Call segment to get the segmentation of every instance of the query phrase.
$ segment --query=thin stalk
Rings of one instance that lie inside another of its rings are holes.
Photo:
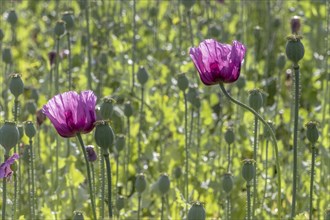
[[[226,214],[227,218],[225,219],[230,220],[231,218],[231,216],[230,205],[231,207],[230,202],[230,196],[229,192],[226,196]]]
[[[257,157],[258,139],[258,119],[259,118],[255,117],[254,124],[254,147],[253,154],[253,158],[257,163]],[[253,182],[253,194],[252,211],[252,218],[255,218],[256,201],[257,191],[257,175],[254,175]]]
[[[111,166],[109,158],[109,153],[104,153],[104,156],[103,154],[106,164],[107,172],[108,188],[108,210],[110,219],[111,219],[113,215],[112,208],[112,179],[111,170]]]
[[[56,38],[56,50],[55,67],[55,93],[58,94],[59,92],[59,50],[60,38],[58,35]]]
[[[312,148],[312,154],[311,169],[311,173],[310,188],[310,192],[309,209],[309,220],[312,220],[313,210],[313,187],[314,181],[315,159],[316,154],[315,150],[315,146],[313,143]]]
[[[231,169],[231,152],[230,154],[231,149],[231,145],[229,144],[228,143],[227,159],[228,163],[227,168],[227,173],[229,173]]]
[[[197,177],[199,170],[198,172],[199,167],[199,163],[200,149],[201,136],[200,131],[200,109],[198,109],[197,112],[197,135],[196,133],[197,139],[197,156],[196,163],[195,174]]]
[[[131,154],[130,156],[131,152],[130,147],[130,117],[128,117],[127,120],[127,147],[125,152],[126,154],[125,172],[126,193],[127,196],[129,192],[128,188],[128,184],[129,168]]]
[[[68,56],[68,75],[69,87],[69,91],[72,90],[72,74],[71,70],[72,66],[71,53],[72,53],[71,50],[71,46],[70,33],[68,30],[67,35],[67,40],[69,53]]]
[[[144,87],[142,84],[141,91],[141,103],[139,115],[139,123],[138,140],[138,166],[140,171],[142,169],[141,162],[141,153],[142,149],[140,148],[142,148],[141,143],[141,137],[142,133],[141,129],[142,123],[142,116],[144,109]]]
[[[141,202],[141,193],[139,193],[138,196],[138,217],[137,215],[138,218],[136,219],[140,220],[140,216]]]
[[[9,109],[8,104],[8,91],[7,76],[7,72],[9,68],[7,63],[6,62],[5,67],[3,78],[3,83],[2,88],[4,88],[3,92],[4,100],[4,116],[5,120],[7,120],[9,116],[8,113],[9,115],[8,107]]]
[[[87,41],[87,47],[88,63],[87,70],[88,88],[91,89],[92,89],[92,79],[91,74],[92,58],[90,38],[90,27],[89,10],[89,0],[85,0],[86,2],[85,15],[86,19],[86,23]]]
[[[188,113],[187,100],[187,96],[185,91],[184,93],[184,97],[185,115],[185,189],[186,207],[186,214],[188,214],[188,202],[189,200],[188,195],[189,190],[188,181],[189,162],[188,164],[189,157],[188,142]]]
[[[118,156],[117,154],[115,160],[116,158],[116,181],[115,185],[116,189],[116,199],[117,199],[119,194],[118,189],[119,175],[119,158],[120,154],[118,152]]]
[[[31,181],[29,181],[29,186],[31,183],[31,190],[29,190],[30,194],[31,204],[30,203],[31,209],[31,219],[35,219],[35,190],[34,173],[34,163],[33,154],[33,150],[32,143],[33,145],[32,139],[29,139],[29,141],[30,149],[29,147],[30,158],[29,162],[31,174]]]
[[[33,214],[31,213],[33,213],[32,209],[33,203],[31,193],[31,171],[30,173],[31,166],[28,166],[27,168],[28,180],[28,184],[29,200],[28,198],[29,209],[30,213],[29,214],[30,219],[33,219],[33,216],[32,218]],[[29,159],[29,164],[30,162],[30,157]],[[30,151],[30,149],[27,150]]]
[[[133,0],[133,24],[132,22],[133,28],[132,26],[133,30],[132,49],[132,80],[131,91],[132,95],[134,93],[135,81],[135,63],[136,57],[135,59],[136,42],[137,29],[136,26],[136,0]]]
[[[6,195],[7,195],[6,187],[7,179],[5,178],[3,178],[3,185],[2,190],[3,188],[2,193],[3,191],[2,195],[3,193],[2,200],[2,220],[5,220],[6,218],[6,209],[7,199]],[[8,152],[6,152],[4,156],[4,161],[6,161],[9,157]]]
[[[251,212],[251,194],[250,190],[251,192],[250,188],[251,188],[250,182],[247,182],[247,220],[251,220],[252,219]]]
[[[90,162],[91,168],[92,182],[93,195],[95,195],[96,191],[95,176],[95,171],[93,162]]]
[[[268,181],[268,150],[269,142],[270,141],[266,140],[266,151],[265,155],[266,153],[265,170],[265,180],[264,191],[263,200],[261,204],[263,205],[261,206],[264,206],[264,202],[266,197],[266,193]]]
[[[165,219],[164,218],[164,204],[165,196],[162,196],[161,199],[161,220]]]
[[[277,179],[278,185],[277,189],[278,189],[277,202],[278,208],[277,206],[278,212],[278,218],[281,219],[281,209],[282,211],[281,202],[281,172],[279,162],[278,148],[275,135],[274,132],[270,126],[255,110],[248,106],[242,103],[230,96],[224,87],[223,83],[219,83],[220,87],[222,91],[229,100],[254,114],[264,125],[269,131],[271,135],[273,141],[275,153],[275,157],[277,170]]]
[[[18,194],[18,190],[19,192],[21,187],[21,167],[19,164],[19,175],[14,174],[14,193],[13,208],[13,216],[16,217],[16,213],[17,201],[20,201],[20,192]],[[17,124],[18,112],[18,106],[19,104],[18,99],[19,98],[15,97],[14,102],[14,120]],[[14,151],[17,152],[17,146],[19,146],[19,142],[18,144],[14,146]]]
[[[100,183],[101,187],[100,194],[100,202],[101,200],[100,209],[100,219],[104,219],[104,215],[105,203],[104,204],[105,198],[105,174],[104,176],[105,171],[104,158],[103,156],[100,156]]]
[[[293,65],[295,77],[294,98],[294,116],[293,145],[293,183],[292,190],[293,188],[292,197],[292,201],[291,218],[295,217],[296,200],[297,184],[297,172],[298,166],[297,168],[298,160],[298,123],[299,103],[299,82],[300,74],[299,67],[298,63]]]
[[[93,219],[95,220],[97,219],[96,216],[95,204],[94,199],[92,185],[90,170],[89,162],[87,156],[86,150],[80,133],[77,133],[77,137],[80,143],[83,153],[87,169],[88,181],[89,189],[90,193],[91,205],[92,205]]]

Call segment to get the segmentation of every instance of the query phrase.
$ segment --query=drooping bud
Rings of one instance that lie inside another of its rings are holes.
[[[248,182],[252,180],[254,177],[256,173],[256,169],[254,165],[255,161],[252,159],[246,159],[243,161],[244,165],[243,163],[242,174],[243,178]]]
[[[129,117],[133,115],[133,108],[130,102],[129,101],[125,103],[124,106],[124,113],[126,117]]]
[[[291,19],[291,23],[290,21],[291,26],[292,34],[296,34],[297,35],[299,33],[301,25],[300,21],[300,17],[298,16],[293,16]]]
[[[11,64],[12,62],[12,56],[11,49],[9,48],[4,48],[2,51],[2,59],[5,64]]]
[[[188,212],[188,214],[187,219],[190,220],[205,220],[206,218],[206,213],[204,208],[202,204],[198,202],[195,202],[191,207]]]
[[[65,22],[63,20],[59,20],[58,22],[57,20],[54,30],[55,35],[58,37],[62,36],[65,32],[66,27],[65,26]]]
[[[25,130],[24,128],[26,136],[30,138],[30,139],[34,137],[36,134],[36,129],[32,121],[27,121],[25,124]]]
[[[102,119],[107,120],[105,119],[110,119],[112,115],[113,111],[113,103],[115,103],[115,100],[111,98],[107,97],[102,99],[104,100],[103,101],[101,105],[100,106],[100,112]]]
[[[97,144],[102,150],[104,154],[109,154],[109,148],[111,152],[112,150],[110,149],[112,149],[115,137],[114,134],[113,130],[106,121],[98,121],[97,123],[96,121],[95,132],[94,137]]]
[[[120,195],[120,197],[119,195],[116,201],[116,207],[118,211],[119,211],[124,208],[125,204],[125,198],[124,197]]]
[[[138,71],[137,76],[137,78],[140,84],[143,85],[148,81],[149,77],[149,75],[145,68],[142,66],[141,66]]]
[[[230,173],[225,173],[223,177],[222,178],[222,187],[225,192],[228,193],[232,190],[233,186],[233,181],[232,174]]]
[[[142,193],[143,193],[146,188],[147,183],[146,182],[145,175],[142,173],[141,173],[136,176],[135,187],[136,191],[141,194]]]
[[[317,123],[311,121],[306,124],[307,129],[306,134],[307,138],[312,144],[316,143],[319,137],[319,132],[317,128]]]
[[[126,143],[125,136],[126,135],[121,134],[117,135],[116,140],[116,141],[115,145],[117,152],[121,152],[125,147]]]
[[[225,141],[228,142],[226,143],[230,145],[231,144],[235,141],[235,135],[232,128],[228,128],[226,132],[225,133]]]
[[[177,81],[179,89],[184,92],[188,87],[189,85],[189,83],[188,79],[184,73],[178,75],[178,79]]]
[[[30,113],[28,114],[36,114],[37,108],[37,106],[34,100],[28,100],[25,105],[26,110]]]
[[[263,98],[261,93],[260,90],[256,89],[254,89],[250,91],[249,96],[249,103],[250,107],[254,109],[255,111],[259,111],[263,104]]]
[[[294,63],[298,63],[304,56],[304,46],[301,41],[301,37],[297,36],[290,36],[292,37],[288,37],[288,40],[286,46],[286,54],[289,60],[290,60]]]
[[[18,18],[16,13],[15,10],[10,10],[8,13],[7,21],[13,26],[17,23]]]
[[[84,217],[83,212],[79,211],[75,211],[74,213],[73,220],[84,220]]]
[[[87,158],[89,162],[93,162],[97,160],[97,155],[96,153],[93,145],[89,145],[85,146],[85,147],[87,155]]]
[[[12,76],[11,74],[11,79],[10,83],[9,88],[11,92],[15,97],[15,98],[19,98],[17,97],[22,94],[24,90],[24,85],[22,80],[19,74],[13,74]]]
[[[1,127],[0,132],[0,144],[5,148],[6,152],[8,152],[18,143],[19,137],[19,131],[16,125],[16,123],[12,122],[6,121],[4,125]]]
[[[158,180],[158,188],[159,190],[162,195],[166,194],[169,191],[170,187],[170,180],[167,174],[162,174]]]
[[[283,69],[285,66],[286,62],[286,58],[284,53],[281,53],[278,57],[276,64],[279,69],[282,70],[283,70]]]
[[[72,12],[64,12],[63,16],[62,14],[62,19],[65,23],[65,26],[68,31],[72,30],[74,27],[74,18]]]

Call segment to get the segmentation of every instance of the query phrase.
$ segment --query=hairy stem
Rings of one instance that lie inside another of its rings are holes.
[[[112,208],[112,183],[111,166],[108,152],[107,154],[104,154],[104,156],[106,164],[107,172],[108,188],[108,210],[110,219],[111,219],[113,215]]]

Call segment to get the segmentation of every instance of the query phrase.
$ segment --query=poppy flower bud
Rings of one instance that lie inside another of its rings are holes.
[[[87,157],[88,161],[93,162],[97,160],[97,155],[96,153],[93,145],[89,145],[85,146],[85,148],[87,153]]]
[[[16,123],[6,121],[4,125],[2,126],[0,130],[0,134],[1,138],[0,139],[0,143],[6,150],[6,152],[8,152],[18,143],[19,137],[19,131],[16,125]]]
[[[236,82],[236,84],[239,89],[243,89],[246,85],[246,78],[244,76],[240,76]]]
[[[206,218],[206,213],[204,208],[202,204],[198,202],[197,202],[193,204],[189,210],[188,213],[187,219],[190,220],[205,220]]]
[[[124,149],[126,144],[125,135],[121,134],[119,134],[119,136],[118,134],[116,138],[116,142],[115,146],[117,151],[120,152]]]
[[[310,142],[314,144],[315,143],[316,143],[319,137],[319,132],[317,128],[317,124],[314,122],[309,122],[306,124],[307,130],[306,132],[307,138]]]
[[[301,26],[300,19],[300,17],[298,16],[293,16],[291,19],[291,23],[290,21],[291,26],[292,34],[298,34],[299,31]]]
[[[124,105],[124,115],[127,117],[129,117],[133,115],[133,108],[130,102],[126,102]]]
[[[113,104],[115,101],[114,99],[110,98],[104,98],[102,103],[100,107],[100,112],[102,119],[110,119],[113,112]]]
[[[18,19],[17,15],[15,11],[16,10],[10,10],[8,14],[7,20],[12,26],[16,24]]]
[[[54,30],[54,32],[57,37],[59,37],[65,33],[65,28],[66,30],[65,26],[65,22],[63,20],[59,20],[58,22],[57,20]]]
[[[84,220],[84,217],[83,212],[79,211],[75,211],[74,213],[73,220]]]
[[[21,140],[24,135],[24,132],[23,125],[20,124],[18,125],[17,126],[19,133],[19,140]]]
[[[72,30],[74,27],[74,20],[72,12],[64,12],[63,16],[62,14],[62,19],[65,23],[65,26],[67,30]]]
[[[142,173],[138,174],[136,177],[135,186],[136,190],[139,194],[143,193],[146,188],[146,184],[147,184],[146,182],[145,175]]]
[[[170,187],[170,180],[167,174],[162,174],[158,180],[158,188],[162,195],[166,194],[169,191]]]
[[[94,137],[97,144],[101,148],[104,153],[104,154],[108,154],[110,149],[113,147],[114,140],[115,138],[114,133],[111,127],[106,121],[97,121],[96,124]]]
[[[188,79],[184,73],[180,74],[178,76],[178,81],[177,81],[179,89],[182,91],[184,91],[188,88],[189,84],[189,83]]]
[[[178,166],[176,168],[175,166],[173,173],[174,173],[174,177],[177,179],[181,177],[182,173],[182,168]]]
[[[1,43],[4,37],[4,33],[2,29],[0,27],[0,41]]]
[[[226,173],[222,178],[222,187],[225,192],[228,193],[232,190],[233,186],[233,181],[232,174],[230,173]]]
[[[149,75],[145,68],[142,66],[141,66],[138,71],[137,76],[137,78],[140,84],[143,85],[148,81]]]
[[[243,178],[248,182],[252,180],[254,177],[256,173],[256,169],[254,165],[255,161],[252,159],[246,159],[243,161],[244,165],[243,163],[242,174]]]
[[[225,141],[228,142],[226,143],[230,145],[231,144],[235,141],[235,135],[232,128],[229,128],[225,133]]]
[[[32,121],[27,121],[25,124],[25,133],[27,137],[32,138],[36,135],[36,130],[34,125]]]
[[[276,64],[279,69],[282,70],[285,66],[286,62],[286,58],[284,54],[285,53],[281,53],[278,57]]]
[[[26,110],[31,114],[35,114],[37,110],[37,106],[34,100],[28,100],[25,105]]]
[[[256,89],[252,90],[251,89],[249,96],[249,103],[250,107],[254,109],[255,111],[259,111],[263,104],[263,98],[261,93],[260,90]]]
[[[304,46],[301,42],[299,38],[291,37],[289,37],[286,46],[286,54],[289,60],[290,60],[295,63],[298,63],[304,56]]]
[[[11,77],[11,79],[10,83],[9,88],[11,92],[15,97],[15,98],[19,98],[17,97],[22,94],[24,90],[24,85],[22,80],[19,74],[13,74]]]
[[[11,49],[9,48],[4,48],[2,51],[2,59],[5,64],[11,64],[12,62],[12,56]]]
[[[125,198],[124,197],[120,195],[120,197],[119,195],[116,201],[116,207],[118,211],[119,211],[124,208],[125,204]]]

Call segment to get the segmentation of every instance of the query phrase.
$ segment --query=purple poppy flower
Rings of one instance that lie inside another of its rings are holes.
[[[85,147],[87,154],[88,161],[93,162],[97,159],[97,155],[94,149],[94,146],[92,145],[89,145],[85,146]]]
[[[232,45],[219,43],[215,40],[211,39],[207,39],[200,43],[200,45],[196,48],[190,48],[190,56],[193,60],[194,64],[200,75],[202,82],[206,85],[212,85],[216,84],[220,82],[226,83],[230,83],[236,81],[240,74],[240,70],[242,61],[243,61],[246,49],[244,45],[237,41],[233,41]]]
[[[10,179],[13,173],[13,171],[10,166],[19,158],[19,155],[16,153],[15,153],[10,157],[5,161],[5,162],[0,165],[0,178],[8,178]]]
[[[96,120],[96,116],[95,107],[97,98],[92,91],[88,90],[89,91],[84,91],[79,94],[73,91],[66,92],[55,96],[44,105],[42,110],[44,114],[48,117],[56,129],[59,134],[63,137],[74,137],[78,133],[89,133],[94,127],[94,123]]]

